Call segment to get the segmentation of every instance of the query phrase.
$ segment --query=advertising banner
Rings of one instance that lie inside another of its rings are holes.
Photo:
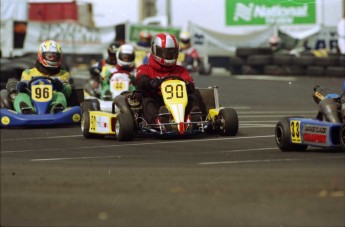
[[[225,34],[212,31],[201,27],[192,23],[189,24],[189,25],[192,36],[192,40],[193,44],[198,50],[202,55],[215,56],[230,56],[234,55],[237,47],[249,47],[268,46],[268,40],[270,36],[274,33],[273,27],[268,27],[252,32],[246,34],[238,35]]]
[[[97,54],[101,53],[106,49],[107,45],[115,39],[115,28],[111,27],[93,28],[84,26],[77,23],[70,22],[62,23],[50,23],[32,22],[28,23],[26,38],[25,37],[24,48],[25,52],[36,52],[40,44],[45,40],[51,39],[61,43],[64,53],[93,54]]]
[[[180,28],[169,27],[151,26],[136,24],[129,24],[127,25],[128,31],[127,42],[137,42],[139,39],[139,34],[140,32],[145,30],[150,32],[152,36],[160,32],[165,32],[170,33],[176,36],[177,37],[179,37],[180,29]]]
[[[258,25],[268,25],[272,24],[285,25],[312,24],[316,24],[316,0],[302,0],[294,1],[286,0],[282,1],[262,0],[225,0],[226,10],[226,25],[229,26]]]

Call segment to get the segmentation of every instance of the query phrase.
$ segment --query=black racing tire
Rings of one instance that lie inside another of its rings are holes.
[[[13,109],[13,105],[11,101],[10,100],[10,96],[9,92],[5,89],[2,89],[0,92],[0,107],[3,108],[9,109]]]
[[[272,50],[270,48],[266,47],[251,48],[249,47],[240,47],[236,49],[236,56],[238,57],[242,57],[247,58],[248,56],[255,55],[270,55],[272,54]]]
[[[220,129],[220,134],[223,136],[235,136],[238,132],[239,124],[237,112],[234,109],[230,108],[224,108],[219,111],[218,117]]]
[[[264,66],[264,74],[267,75],[284,75],[284,70],[281,66],[277,65],[268,65]]]
[[[86,111],[82,113],[81,124],[81,130],[84,137],[88,139],[90,138],[94,138],[97,136],[94,134],[89,132],[90,124],[90,112],[88,111]]]
[[[322,66],[308,66],[306,70],[306,75],[311,76],[324,76],[325,74],[325,68]]]
[[[276,65],[291,65],[293,61],[293,55],[287,54],[274,54],[273,57],[273,64]]]
[[[117,116],[117,121],[115,126],[116,136],[118,141],[129,141],[133,139],[134,135],[135,126],[132,114],[130,113],[126,112],[124,113],[119,113]]]
[[[263,66],[267,65],[272,64],[272,55],[252,55],[247,58],[247,64],[251,66]]]
[[[256,66],[243,65],[241,68],[241,74],[244,75],[261,75],[262,73],[262,71],[260,67]]]
[[[301,76],[305,75],[306,72],[305,67],[297,65],[292,65],[290,66],[282,66],[284,75],[291,75],[295,76],[297,75]]]
[[[340,141],[340,145],[341,151],[345,151],[345,124],[343,124],[340,129],[339,135]]]
[[[81,110],[82,114],[81,121],[81,130],[84,137],[88,139],[91,138],[98,138],[102,136],[95,134],[89,132],[90,126],[90,111],[99,110],[100,110],[100,105],[98,100],[94,99],[86,99],[88,100],[84,100],[81,104]]]
[[[293,59],[293,63],[296,65],[303,66],[310,66],[314,65],[316,57],[315,56],[307,55],[302,55],[298,57],[294,57]]]
[[[335,77],[344,78],[345,72],[345,67],[339,66],[328,66],[326,69],[326,73],[325,71],[326,76]]]
[[[282,118],[277,124],[275,128],[275,140],[277,145],[280,149],[280,150],[284,152],[291,151],[304,151],[307,149],[308,145],[293,144],[290,139],[290,135],[291,135],[290,131],[289,118],[285,117],[286,118]]]
[[[331,55],[327,57],[319,57],[315,58],[315,65],[320,66],[339,66],[340,63],[340,59],[338,55]]]
[[[339,66],[341,66],[345,67],[345,54],[341,54],[343,55],[340,55],[339,60]]]

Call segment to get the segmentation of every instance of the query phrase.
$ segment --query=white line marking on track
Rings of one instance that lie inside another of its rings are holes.
[[[239,111],[236,113],[241,114],[252,114],[250,115],[257,114],[316,114],[316,111],[241,111],[243,112]]]
[[[271,127],[275,127],[276,125],[277,124],[271,125],[273,124],[240,124],[240,128],[258,128]]]
[[[67,138],[78,137],[82,137],[82,135],[70,135],[66,136],[58,136],[42,137],[28,138],[24,138],[8,139],[4,139],[0,141],[12,141],[27,140],[35,140],[48,139],[52,139]]]
[[[40,159],[31,159],[30,161],[36,162],[45,161],[56,161],[71,160],[75,160],[92,159],[97,159],[114,158],[121,158],[123,157],[118,155],[116,156],[99,156],[95,157],[95,156],[86,157],[82,157],[66,158],[56,158]]]
[[[242,80],[261,80],[278,81],[284,81],[288,82],[297,81],[297,77],[291,77],[293,76],[287,77],[281,77],[265,75],[241,75],[239,76],[233,76],[237,79]]]
[[[92,159],[97,159],[112,158],[116,158],[120,159],[121,158],[125,158],[125,156],[117,155],[115,156],[90,156],[80,157],[76,157],[68,158],[70,157],[62,158],[56,158],[38,159],[31,159],[30,161],[36,162],[45,161],[56,161],[71,160],[75,160]],[[273,147],[275,148],[261,148],[247,149],[239,150],[223,151],[219,151],[222,153],[226,153],[251,151],[257,151],[266,150],[277,149],[277,147]]]
[[[317,160],[330,159],[344,159],[345,157],[341,156],[335,156],[337,157],[333,157],[315,158],[300,158],[282,159],[271,159],[255,160],[251,160],[233,161],[229,161],[211,162],[205,162],[197,163],[200,165],[210,165],[229,164],[238,164],[255,163],[259,163],[278,162],[282,162],[301,161]]]
[[[119,144],[100,146],[75,147],[65,148],[44,149],[38,150],[39,149],[30,150],[26,150],[10,151],[12,150],[6,151],[2,151],[0,152],[1,154],[6,153],[13,153],[39,151],[63,150],[72,150],[89,149],[102,148],[130,146],[134,146],[153,145],[167,144],[186,143],[196,143],[212,141],[221,141],[230,140],[251,139],[255,139],[270,138],[276,136],[274,135],[266,135],[262,136],[245,136],[231,137],[215,138],[203,139],[183,140],[178,140],[159,142],[139,143],[129,143]]]
[[[265,114],[267,115],[238,115],[239,119],[244,118],[279,118],[288,116],[286,114],[276,115],[271,115]],[[241,120],[240,121],[241,123]]]
[[[244,149],[236,150],[224,151],[221,152],[225,153],[239,152],[250,151],[254,151],[269,150],[275,150],[279,148],[276,147],[272,147],[268,148],[260,148]]]

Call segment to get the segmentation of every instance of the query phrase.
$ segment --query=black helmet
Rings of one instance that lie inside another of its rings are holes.
[[[108,52],[108,63],[113,64],[111,65],[115,65],[117,62],[116,55],[117,49],[122,45],[117,41],[110,43],[107,50]]]
[[[108,47],[108,53],[109,55],[113,54],[116,55],[117,49],[122,45],[117,41],[110,43]]]

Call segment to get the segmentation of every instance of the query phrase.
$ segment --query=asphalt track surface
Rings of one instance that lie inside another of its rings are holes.
[[[255,77],[215,75],[211,76],[196,76],[195,81],[200,88],[218,84],[221,105],[234,108],[238,112],[240,125],[238,135],[234,137],[225,137],[213,135],[182,139],[137,138],[129,142],[118,142],[113,139],[87,139],[83,138],[79,127],[40,128],[32,129],[1,129],[1,226],[324,226],[345,226],[345,153],[335,150],[315,148],[309,148],[304,152],[280,152],[275,143],[274,128],[279,118],[287,116],[297,116],[314,117],[317,111],[317,107],[311,96],[314,85],[318,84],[332,89],[336,92],[341,92],[342,79],[302,77]]]

